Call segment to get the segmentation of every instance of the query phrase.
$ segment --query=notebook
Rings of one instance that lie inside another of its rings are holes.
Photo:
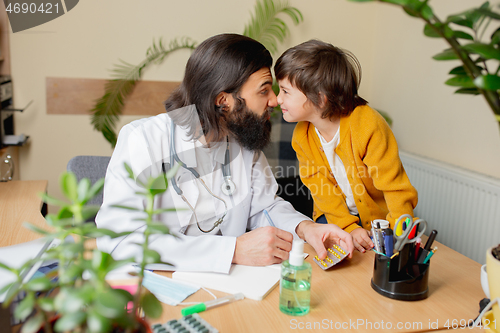
[[[242,292],[246,298],[257,300],[261,300],[265,298],[278,283],[280,279],[280,265],[262,266],[253,266],[237,265],[233,264],[228,274],[208,272],[183,272],[177,271],[172,274],[172,278],[192,283],[203,287],[233,294]]]

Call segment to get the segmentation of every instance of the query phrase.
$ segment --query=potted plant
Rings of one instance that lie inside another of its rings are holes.
[[[116,260],[109,254],[88,246],[88,241],[97,237],[108,236],[114,238],[128,235],[132,232],[117,233],[107,229],[99,228],[93,223],[86,223],[87,218],[95,215],[99,207],[85,205],[91,198],[101,191],[104,183],[103,178],[91,186],[89,179],[83,179],[78,183],[74,173],[64,173],[61,177],[60,186],[67,201],[61,201],[43,193],[43,199],[46,203],[62,207],[57,214],[50,214],[45,217],[50,230],[44,230],[32,225],[25,225],[30,229],[42,234],[48,241],[55,240],[61,243],[57,246],[46,250],[40,258],[28,261],[19,270],[0,263],[0,268],[8,270],[17,275],[17,280],[2,289],[0,293],[7,291],[5,306],[7,306],[18,293],[23,292],[25,296],[15,309],[14,316],[24,322],[21,333],[43,332],[47,333],[58,332],[152,332],[145,321],[140,318],[139,314],[144,313],[146,317],[158,318],[163,310],[161,304],[153,294],[141,287],[146,264],[161,263],[160,255],[148,247],[150,234],[169,234],[168,227],[153,220],[153,215],[173,209],[154,210],[153,202],[156,196],[167,190],[167,180],[177,171],[175,167],[165,175],[149,179],[144,183],[136,180],[142,190],[136,194],[144,197],[146,205],[143,210],[146,227],[142,246],[142,257],[137,274],[137,291],[134,296],[125,290],[112,288],[105,279],[109,272],[126,264],[133,262],[133,258],[122,260]],[[22,278],[23,271],[40,262],[49,259],[55,259],[58,263],[56,279],[49,274],[26,281]],[[131,167],[125,165],[130,177],[135,180]],[[73,236],[75,242],[64,242],[68,236]],[[127,312],[127,306],[131,301],[134,307]],[[131,207],[120,206],[124,209],[139,210]]]
[[[453,76],[444,83],[448,85],[457,87],[456,94],[463,94],[482,95],[485,99],[496,118],[500,123],[500,77],[499,73],[500,59],[500,27],[497,23],[500,19],[500,13],[494,11],[488,0],[479,7],[450,15],[444,20],[438,17],[430,5],[428,0],[348,0],[354,2],[372,2],[376,1],[393,4],[400,7],[409,15],[425,22],[423,32],[425,36],[433,38],[440,38],[448,44],[448,48],[432,57],[439,61],[450,61],[459,60],[462,65],[452,68],[449,74]],[[484,35],[487,30],[493,31],[488,37]],[[492,22],[498,25],[491,27]]]

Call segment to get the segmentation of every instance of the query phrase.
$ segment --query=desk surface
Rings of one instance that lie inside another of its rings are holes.
[[[45,179],[38,181],[20,181],[0,182],[0,246],[4,246],[17,244],[33,240],[41,237],[40,235],[29,230],[22,226],[25,221],[43,228],[46,228],[45,220],[41,213],[42,201],[38,194],[40,192],[46,192],[48,183]]]
[[[291,317],[280,312],[278,308],[279,287],[275,288],[263,301],[256,301],[247,299],[199,313],[201,316],[222,333],[237,332],[291,332],[302,331],[327,332],[336,330],[347,332],[427,332],[437,328],[446,329],[446,325],[456,327],[476,318],[479,308],[479,301],[485,297],[480,285],[480,264],[437,242],[438,250],[431,260],[429,280],[429,297],[424,300],[410,302],[390,299],[380,295],[371,288],[370,283],[373,272],[374,255],[372,251],[362,254],[356,251],[352,259],[346,260],[328,271],[321,270],[312,260],[315,252],[307,243],[305,249],[310,255],[306,260],[313,266],[311,297],[311,313],[302,317]],[[174,307],[165,305],[162,318],[151,322],[165,322],[174,318],[180,318],[181,306]],[[212,298],[209,294],[201,290],[188,298],[186,302],[206,301]],[[218,297],[225,293],[215,292]],[[484,331],[477,329],[467,330],[468,331]],[[162,273],[169,277],[171,273]]]

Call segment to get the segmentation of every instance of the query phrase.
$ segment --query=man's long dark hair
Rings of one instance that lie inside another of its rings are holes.
[[[250,76],[250,75],[264,67],[270,68],[272,64],[272,58],[268,50],[260,43],[248,37],[236,34],[221,34],[210,38],[201,43],[195,50],[187,62],[184,79],[179,87],[173,92],[165,103],[165,107],[168,112],[190,105],[195,104],[207,142],[221,141],[224,136],[226,114],[227,110],[215,104],[216,98],[220,92],[232,93],[237,98],[240,89]],[[193,127],[190,134],[195,135]],[[173,119],[177,124],[179,119]]]

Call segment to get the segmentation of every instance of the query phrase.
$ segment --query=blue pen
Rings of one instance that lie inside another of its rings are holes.
[[[268,211],[264,209],[263,211],[269,223],[272,227],[276,227],[271,218],[268,212],[266,212]]]

